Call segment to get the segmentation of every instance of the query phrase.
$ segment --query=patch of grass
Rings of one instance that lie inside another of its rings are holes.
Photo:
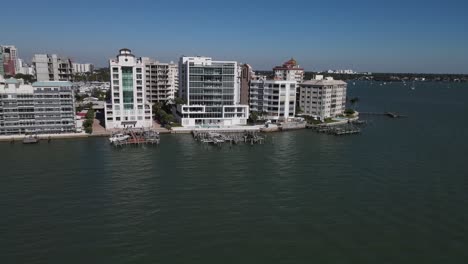
[[[338,121],[331,119],[333,118],[326,118],[325,121],[325,123],[333,123]]]

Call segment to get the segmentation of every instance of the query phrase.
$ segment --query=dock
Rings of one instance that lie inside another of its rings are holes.
[[[309,127],[319,133],[323,133],[336,136],[347,135],[359,134],[361,133],[361,129],[355,125],[354,125],[350,123],[350,124],[335,126],[320,126]]]
[[[222,132],[205,132],[193,131],[192,134],[195,140],[202,143],[214,145],[221,145],[227,143],[231,145],[234,144],[236,145],[242,143],[246,143],[251,145],[258,144],[263,144],[265,139],[264,137],[260,136],[258,132],[252,131],[246,131],[242,133],[230,132],[220,133]]]
[[[153,145],[158,145],[160,142],[160,137],[159,132],[154,130],[134,129],[125,130],[120,132],[114,132],[111,138],[115,137],[119,135],[123,138],[121,140],[117,140],[111,141],[111,145],[118,147],[130,146]]]

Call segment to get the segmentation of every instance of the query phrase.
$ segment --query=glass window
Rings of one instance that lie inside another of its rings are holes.
[[[123,97],[124,109],[133,109],[133,104],[134,100],[133,93],[134,95],[133,88],[133,71],[132,67],[122,67],[122,85]]]

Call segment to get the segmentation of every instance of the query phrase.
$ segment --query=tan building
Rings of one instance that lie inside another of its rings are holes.
[[[324,79],[320,77],[316,79],[307,81],[299,84],[299,106],[301,109],[303,114],[317,118],[321,120],[332,117],[335,117],[344,113],[346,105],[346,101],[347,83],[339,80],[333,80],[333,78],[328,78]]]

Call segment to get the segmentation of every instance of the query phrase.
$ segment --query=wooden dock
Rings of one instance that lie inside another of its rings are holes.
[[[120,147],[132,145],[136,146],[147,145],[157,145],[160,143],[160,139],[159,132],[152,130],[137,130],[133,129],[135,130],[125,130],[125,131],[118,134],[122,134],[127,135],[130,137],[128,139],[115,141],[110,143],[114,146],[119,147]]]
[[[192,134],[195,140],[204,143],[215,145],[221,145],[224,143],[232,144],[247,143],[252,145],[257,144],[263,144],[265,138],[261,136],[257,133],[259,132],[249,131],[242,133],[231,132],[227,133],[211,132],[201,132],[193,131]]]
[[[323,133],[336,136],[347,135],[359,134],[361,133],[361,129],[355,125],[351,124],[346,124],[338,126],[319,126],[321,125],[316,126],[312,126],[308,127],[319,133]]]

